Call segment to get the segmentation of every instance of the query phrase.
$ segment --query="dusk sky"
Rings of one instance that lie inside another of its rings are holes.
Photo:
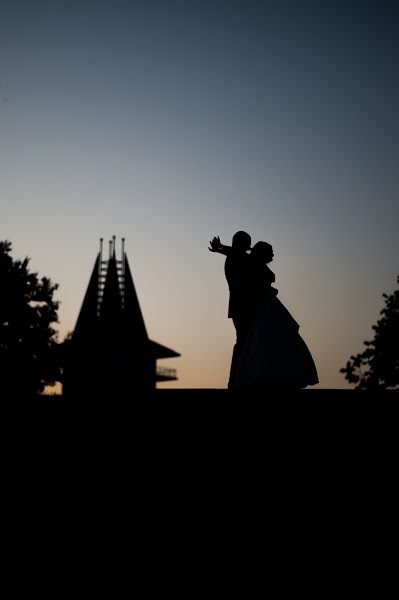
[[[181,358],[159,361],[159,365],[178,369],[179,380],[162,387],[226,387],[235,333],[227,314],[228,290],[223,271],[224,257],[207,251],[209,240],[216,234],[227,244],[238,229],[249,232],[254,243],[262,239],[273,245],[275,257],[271,265],[281,300],[293,314],[317,365],[321,388],[349,388],[340,370],[351,355],[362,351],[384,304],[382,293],[394,291],[399,270],[399,2],[389,1],[132,0],[0,0],[0,240],[11,240],[13,258],[31,257],[31,269],[59,284],[59,340],[73,330],[98,250],[100,238],[123,237],[149,337],[182,353]]]

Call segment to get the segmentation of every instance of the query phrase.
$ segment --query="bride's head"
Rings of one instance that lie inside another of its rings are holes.
[[[266,242],[260,241],[253,246],[251,250],[251,256],[263,262],[270,263],[273,259],[274,255],[272,246]]]

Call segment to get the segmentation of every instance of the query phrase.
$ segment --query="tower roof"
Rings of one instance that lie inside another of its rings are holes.
[[[99,273],[101,257],[100,258],[100,252],[97,256],[87,289],[78,317],[73,336],[74,341],[83,341],[94,340],[98,333],[98,299]]]
[[[125,317],[125,322],[127,333],[128,334],[140,339],[148,339],[148,336],[144,320],[140,306],[133,279],[128,260],[125,253],[124,262],[124,305],[126,310]]]
[[[149,339],[132,276],[128,260],[124,248],[124,241],[122,237],[122,250],[121,259],[117,261],[115,249],[115,236],[109,246],[109,259],[103,260],[102,254],[102,239],[100,243],[100,251],[97,256],[73,335],[73,341],[80,345],[92,344],[111,345],[117,344],[127,350],[131,349],[137,352],[145,351],[155,358],[177,357],[181,355],[169,348]]]

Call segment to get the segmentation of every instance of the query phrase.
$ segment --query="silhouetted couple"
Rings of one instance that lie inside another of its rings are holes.
[[[318,383],[317,371],[312,357],[307,346],[299,333],[299,325],[277,297],[278,290],[271,285],[275,280],[275,276],[268,266],[274,256],[272,246],[265,242],[258,242],[251,248],[251,236],[243,231],[238,231],[233,237],[231,246],[222,245],[218,236],[210,241],[210,251],[226,255],[225,266],[225,274],[230,291],[228,315],[233,321],[236,332],[236,341],[234,345],[228,388],[237,389],[248,387],[278,387],[301,388]]]

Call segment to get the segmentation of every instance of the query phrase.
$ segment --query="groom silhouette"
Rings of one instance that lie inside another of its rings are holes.
[[[233,235],[231,248],[222,246],[218,237],[214,237],[210,244],[210,250],[214,252],[219,252],[227,254],[224,268],[229,290],[229,298],[228,317],[232,319],[236,332],[236,342],[234,346],[231,365],[228,387],[230,389],[234,387],[234,382],[239,360],[249,329],[253,315],[253,295],[251,292],[251,267],[250,258],[248,252],[251,246],[251,236],[247,233],[243,231],[238,231]]]

